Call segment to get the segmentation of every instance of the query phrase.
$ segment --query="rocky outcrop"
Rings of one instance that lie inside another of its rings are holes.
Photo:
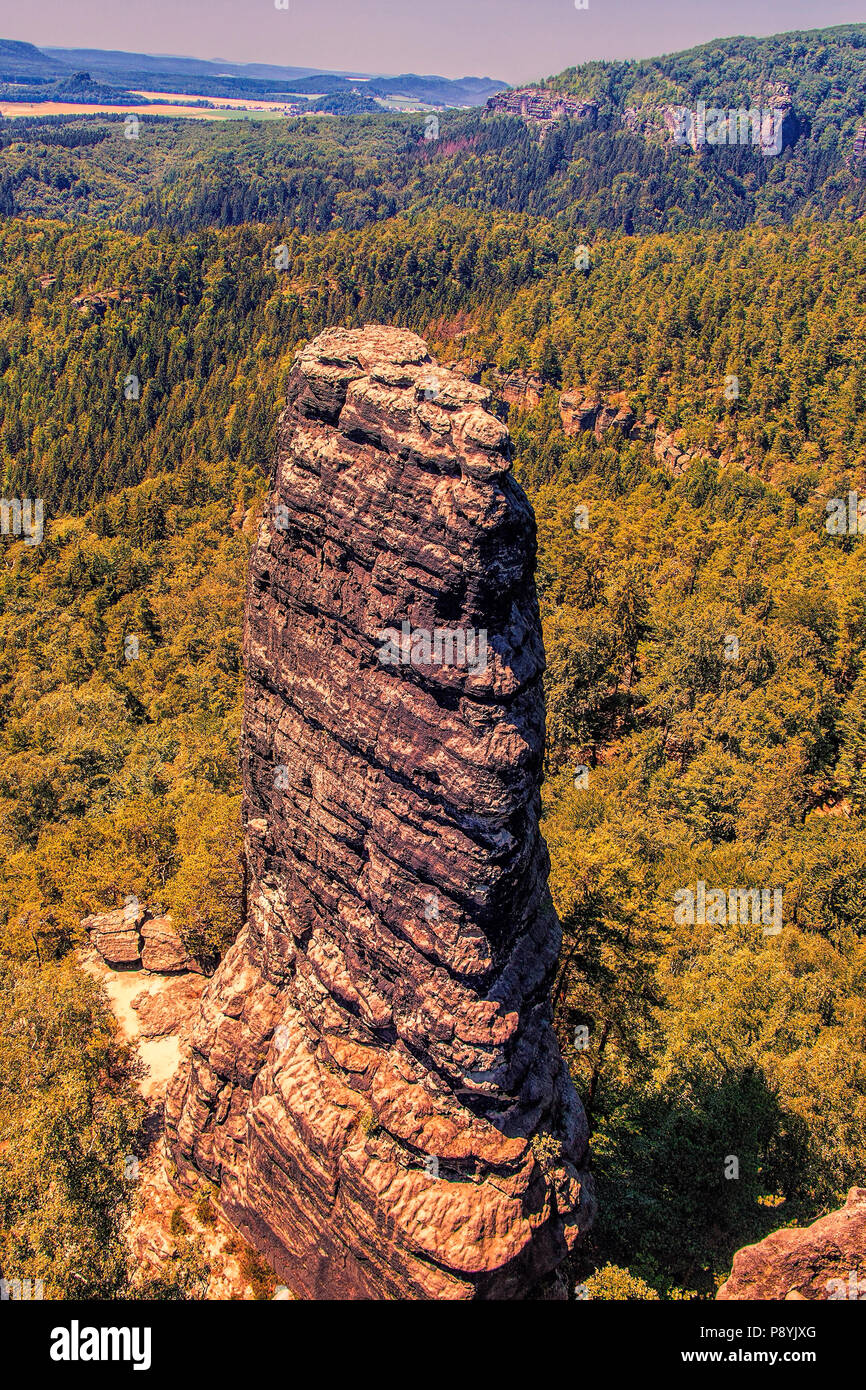
[[[473,383],[481,382],[483,373],[493,393],[498,407],[500,403],[506,406],[515,406],[522,410],[530,410],[536,407],[542,399],[547,384],[540,374],[504,370],[493,363],[482,359],[460,358],[448,364],[449,372]]]
[[[707,454],[701,455],[697,449],[683,449],[675,432],[666,430],[662,425],[658,424],[655,429],[653,444],[653,454],[658,463],[674,476],[678,477],[685,473],[698,458],[713,456]]]
[[[145,970],[159,973],[200,972],[202,967],[188,952],[180,937],[173,927],[171,915],[166,914],[158,917],[148,917],[143,923],[141,928],[143,944],[142,949],[142,965]]]
[[[482,360],[467,357],[454,360],[448,363],[448,369],[455,374],[475,383],[480,383],[482,372],[489,364]]]
[[[598,439],[612,430],[627,438],[635,437],[636,416],[628,406],[613,404],[596,399],[584,399],[580,393],[566,392],[559,397],[559,411],[564,433],[571,438],[582,432],[592,431]]]
[[[81,925],[88,934],[92,945],[107,964],[115,968],[141,969],[156,973],[201,972],[202,966],[187,951],[172,923],[171,914],[153,916],[132,897],[124,908],[82,919]]]
[[[693,107],[669,106],[662,110],[663,127],[675,145],[690,147],[694,151],[729,145],[752,146],[763,156],[774,156],[797,141],[802,130],[801,122],[793,108],[790,90],[785,84],[765,84],[760,93],[753,93],[748,105],[735,108],[716,108],[701,98]]]
[[[569,438],[591,432],[599,442],[610,433],[628,441],[651,443],[653,455],[657,462],[675,477],[682,476],[699,458],[725,462],[726,455],[681,447],[678,432],[668,432],[654,414],[648,412],[639,420],[632,409],[623,402],[623,393],[613,398],[584,397],[580,391],[562,393],[559,399],[559,412],[563,431]]]
[[[81,926],[88,934],[92,945],[107,964],[115,968],[139,968],[141,964],[141,926],[144,916],[144,909],[134,900],[130,900],[125,907],[103,914],[93,915],[82,920]]]
[[[134,295],[129,286],[116,289],[108,289],[100,290],[89,288],[71,299],[71,304],[82,314],[93,313],[99,317],[103,316],[109,307],[133,302]]]
[[[849,1191],[845,1206],[805,1228],[789,1228],[778,1230],[759,1243],[742,1248],[734,1257],[732,1273],[717,1295],[720,1300],[781,1300],[790,1299],[821,1300],[866,1299],[866,1188],[854,1188]]]
[[[152,1278],[177,1282],[186,1231],[196,1240],[197,1263],[208,1283],[198,1288],[200,1297],[216,1300],[261,1297],[261,1291],[250,1287],[249,1262],[241,1259],[237,1234],[219,1212],[197,1192],[192,1200],[180,1201],[170,1181],[162,1141],[162,1117],[165,1089],[189,1043],[190,1030],[198,1015],[201,996],[208,981],[196,974],[147,975],[113,970],[92,950],[78,956],[84,972],[102,985],[121,1037],[135,1046],[141,1064],[132,1077],[147,1104],[148,1116],[136,1138],[134,1150],[124,1156],[124,1178],[134,1196],[122,1229],[132,1263],[133,1281],[140,1297],[151,1298],[159,1296],[146,1281]]]
[[[533,373],[507,372],[494,366],[482,365],[487,367],[487,378],[498,400],[509,406],[515,406],[523,410],[531,410],[540,403],[545,389],[544,379],[540,375]],[[455,366],[454,370],[460,375],[468,375]]]
[[[629,131],[636,134],[642,134],[651,123],[651,119],[641,109],[633,107],[626,107],[623,111],[621,117],[621,123]]]
[[[510,475],[508,430],[488,412],[489,391],[437,366],[421,340],[409,332],[373,326],[325,332],[301,352],[291,373],[272,492],[251,562],[245,617],[246,684],[242,744],[248,911],[244,927],[205,992],[190,1063],[174,1078],[167,1101],[167,1136],[182,1184],[206,1177],[219,1184],[221,1207],[299,1295],[314,1298],[513,1299],[541,1291],[591,1217],[585,1120],[553,1035],[549,993],[561,937],[547,886],[548,857],[537,823],[544,722],[541,678],[544,661],[534,583],[534,520],[525,496]]]
[[[562,119],[586,121],[594,124],[598,116],[599,107],[595,101],[586,101],[574,96],[549,89],[532,87],[502,91],[488,99],[484,115],[505,114],[520,116],[529,123],[544,126]]]
[[[155,1039],[176,1036],[182,1044],[187,1044],[193,1024],[197,1021],[200,1002],[206,982],[202,976],[194,973],[176,975],[170,979],[153,984],[132,998],[130,1006],[138,1017],[138,1033],[144,1039]]]

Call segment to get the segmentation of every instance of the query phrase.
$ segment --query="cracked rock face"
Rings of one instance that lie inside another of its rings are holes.
[[[406,331],[369,325],[361,330],[328,330],[300,352],[291,375],[273,486],[251,563],[245,620],[246,685],[242,749],[249,906],[243,930],[206,990],[190,1063],[174,1078],[167,1103],[167,1134],[182,1183],[202,1174],[219,1184],[225,1212],[299,1295],[313,1298],[510,1299],[536,1296],[591,1218],[585,1120],[552,1031],[549,994],[561,936],[547,886],[548,856],[537,825],[544,726],[541,631],[534,582],[534,519],[525,495],[510,476],[508,430],[488,412],[488,392],[436,365],[422,340]]]

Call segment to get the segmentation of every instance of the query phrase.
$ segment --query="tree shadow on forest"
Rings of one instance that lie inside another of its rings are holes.
[[[598,1218],[583,1255],[595,1267],[611,1262],[646,1280],[664,1295],[674,1288],[694,1291],[714,1298],[719,1275],[728,1276],[735,1251],[783,1226],[810,1220],[820,1213],[797,1196],[807,1158],[808,1134],[803,1123],[780,1107],[761,1070],[748,1065],[719,1079],[692,1073],[651,1096],[600,1095],[592,1161],[598,1195]]]

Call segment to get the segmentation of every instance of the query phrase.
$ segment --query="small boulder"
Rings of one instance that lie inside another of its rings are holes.
[[[189,955],[173,925],[170,914],[158,917],[152,917],[145,920],[141,929],[143,941],[141,964],[146,971],[157,973],[201,972],[201,968],[197,961]]]
[[[96,915],[83,919],[82,926],[88,931],[91,943],[109,966],[138,968],[141,964],[142,941],[141,926],[145,911],[133,898],[126,906],[108,913]]]

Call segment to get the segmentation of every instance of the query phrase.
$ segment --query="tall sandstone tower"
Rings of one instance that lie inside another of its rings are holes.
[[[246,686],[242,746],[248,909],[242,931],[206,990],[190,1059],[174,1078],[167,1103],[167,1138],[182,1184],[212,1179],[229,1219],[269,1258],[294,1293],[308,1298],[509,1299],[556,1295],[556,1270],[591,1216],[586,1123],[553,1034],[549,993],[561,936],[547,885],[548,855],[537,824],[544,729],[542,640],[534,580],[534,518],[510,472],[508,430],[487,411],[488,392],[437,366],[422,340],[407,331],[370,326],[322,333],[296,360],[281,421],[275,478],[251,564],[245,623]]]

